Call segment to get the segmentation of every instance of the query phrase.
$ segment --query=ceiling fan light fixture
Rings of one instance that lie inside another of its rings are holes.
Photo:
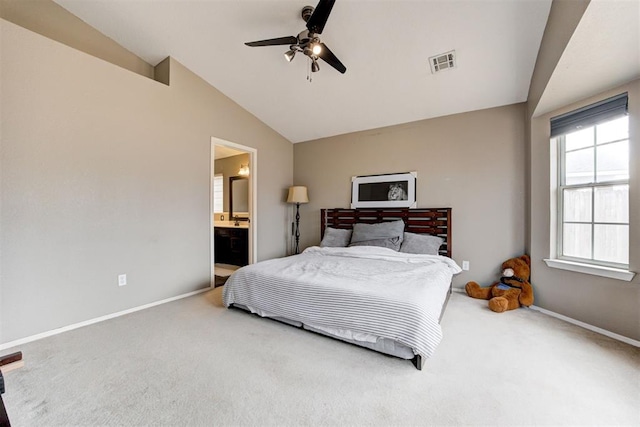
[[[296,52],[292,49],[290,49],[290,50],[284,53],[285,59],[289,62],[290,62],[294,59],[295,55]]]
[[[318,4],[315,8],[311,6],[305,6],[302,10],[301,16],[306,23],[305,29],[296,36],[287,36],[254,41],[245,43],[245,45],[252,47],[288,45],[290,49],[284,53],[285,58],[289,63],[293,60],[296,52],[300,52],[311,59],[310,67],[311,71],[317,72],[320,68],[316,60],[321,59],[343,75],[346,71],[346,68],[336,56],[325,44],[321,42],[320,38],[333,7],[336,0],[318,0]],[[309,79],[311,73],[306,77]]]

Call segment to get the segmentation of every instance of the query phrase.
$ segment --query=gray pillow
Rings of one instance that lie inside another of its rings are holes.
[[[438,255],[440,247],[444,241],[444,239],[440,237],[431,235],[405,232],[402,244],[400,248],[400,252],[416,254]]]
[[[398,251],[400,247],[401,243],[400,238],[396,236],[397,237],[382,239],[377,239],[358,242],[353,243],[353,242],[349,244],[350,247],[355,246],[377,246],[392,249]]]
[[[320,244],[321,247],[348,247],[352,234],[352,230],[346,229],[338,229],[327,227],[325,230],[324,236]]]
[[[385,222],[372,224],[358,223],[354,224],[352,237],[351,238],[351,243],[355,243],[370,240],[391,238],[396,237],[400,237],[400,241],[402,241],[405,227],[404,221],[400,220],[395,221]]]

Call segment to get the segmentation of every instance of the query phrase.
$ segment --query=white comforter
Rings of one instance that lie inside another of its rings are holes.
[[[299,255],[260,262],[237,270],[224,285],[223,300],[225,307],[235,303],[249,307],[253,311],[284,317],[314,327],[346,330],[395,340],[413,349],[414,353],[426,357],[430,357],[443,336],[438,320],[453,275],[461,270],[451,258],[439,256],[405,254],[384,248],[361,246],[345,248],[329,248],[311,247]]]

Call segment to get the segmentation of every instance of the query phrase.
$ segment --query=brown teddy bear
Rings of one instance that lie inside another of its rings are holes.
[[[489,287],[482,288],[478,283],[471,281],[466,284],[465,289],[468,295],[474,298],[489,300],[489,307],[492,311],[500,313],[508,310],[512,310],[524,306],[529,306],[533,304],[534,299],[532,286],[529,282],[530,272],[530,258],[527,254],[517,258],[513,258],[505,261],[502,265],[503,274],[499,281],[494,283]]]

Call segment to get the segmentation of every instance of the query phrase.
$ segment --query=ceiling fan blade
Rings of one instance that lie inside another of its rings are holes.
[[[344,74],[346,71],[346,67],[342,63],[324,43],[320,43],[322,49],[318,56],[320,58],[330,65],[338,71]]]
[[[284,37],[263,40],[250,42],[246,42],[245,45],[253,47],[267,46],[282,45],[290,45],[297,44],[298,42],[297,38],[292,36]]]
[[[321,34],[323,30],[333,6],[334,6],[335,0],[320,0],[313,13],[307,22],[306,26],[308,30],[312,33]]]

